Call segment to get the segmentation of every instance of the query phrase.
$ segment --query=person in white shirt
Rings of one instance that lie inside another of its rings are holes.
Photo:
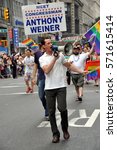
[[[80,53],[81,49],[81,47],[78,47],[81,45],[77,44],[79,45],[74,45],[73,49],[73,53],[70,57],[68,61],[68,62],[72,62],[75,66],[83,70],[84,70],[86,60],[93,51],[94,49],[95,43],[93,43],[92,46],[91,50],[88,52],[84,53]],[[82,100],[83,92],[84,79],[84,75],[82,73],[74,72],[76,71],[71,71],[71,75],[73,84],[74,84],[78,99],[81,103]]]
[[[26,93],[30,93],[28,92],[33,93],[34,87],[33,80],[32,82],[32,77],[34,62],[34,58],[35,57],[31,56],[31,51],[32,50],[28,49],[26,51],[26,56],[23,61],[23,62],[25,66],[25,71],[24,78],[26,85]]]
[[[45,38],[44,41],[43,46],[45,50],[45,53],[40,57],[39,61],[42,68],[44,72],[46,77],[45,82],[45,91],[47,102],[49,114],[50,123],[53,136],[52,142],[54,143],[58,143],[60,138],[60,133],[57,126],[55,114],[56,110],[56,101],[57,99],[58,109],[60,111],[61,119],[61,123],[63,134],[63,136],[65,140],[69,139],[70,135],[68,131],[68,115],[66,99],[66,88],[67,84],[66,79],[66,67],[77,72],[83,73],[85,72],[78,68],[70,62],[67,62],[67,61],[62,53],[58,53],[58,56],[55,56],[53,51],[52,48],[52,44],[50,39],[49,38]]]

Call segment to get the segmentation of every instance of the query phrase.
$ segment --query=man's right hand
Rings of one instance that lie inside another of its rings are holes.
[[[32,82],[35,86],[36,84],[36,79],[34,78],[32,78]]]
[[[82,74],[86,75],[90,72],[86,70],[82,72],[84,73]]]

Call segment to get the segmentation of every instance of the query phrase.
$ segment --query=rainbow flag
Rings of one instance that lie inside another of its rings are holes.
[[[39,48],[39,47],[31,38],[27,38],[29,39],[25,39],[25,40],[21,42],[24,44],[28,47],[34,52],[36,52]]]
[[[25,40],[21,42],[24,44],[29,47],[32,47],[30,46],[34,45],[34,41],[30,38],[27,38],[29,39],[25,39]]]
[[[36,52],[39,48],[40,47],[36,44],[34,44],[31,46],[31,50],[34,52]]]
[[[95,49],[95,50],[97,53],[98,55],[100,52],[100,21],[99,21],[91,27],[84,35],[87,39],[90,44],[91,44],[95,41],[96,44]]]
[[[96,60],[94,61],[88,61],[86,64],[85,70],[89,71],[89,72],[86,76],[88,81],[89,80],[95,80],[99,78],[100,78],[100,60]]]

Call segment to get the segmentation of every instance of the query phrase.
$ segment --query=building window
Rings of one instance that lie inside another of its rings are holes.
[[[75,19],[75,33],[78,34],[79,34],[79,20]]]
[[[66,19],[67,33],[71,33],[71,4],[69,3],[65,3],[65,11]]]
[[[75,33],[78,34],[79,34],[79,12],[78,14],[79,10],[78,5],[75,5],[75,9],[74,7],[75,13]]]
[[[79,18],[78,13],[78,5],[75,5],[75,10],[74,8],[75,12],[75,18]]]
[[[14,12],[14,16],[17,17],[22,17],[22,12],[21,7],[23,4],[19,2],[17,2],[17,1],[13,3]]]
[[[4,1],[5,0],[0,0],[0,7],[3,7]]]

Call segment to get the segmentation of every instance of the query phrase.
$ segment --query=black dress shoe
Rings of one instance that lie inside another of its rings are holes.
[[[79,97],[78,99],[81,103],[82,101],[82,97]]]
[[[60,139],[59,140],[59,136],[55,135],[54,134],[52,141],[52,143],[58,143]]]
[[[70,135],[68,131],[67,132],[63,132],[63,136],[65,140],[68,140],[70,137]]]

